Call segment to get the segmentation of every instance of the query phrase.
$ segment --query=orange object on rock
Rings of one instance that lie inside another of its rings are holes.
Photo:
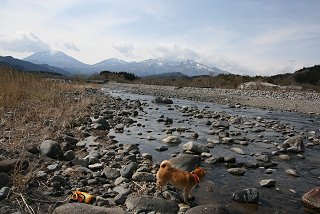
[[[71,199],[77,201],[81,203],[85,203],[89,204],[93,203],[94,196],[91,195],[91,194],[77,190],[75,191],[74,191],[71,197]]]

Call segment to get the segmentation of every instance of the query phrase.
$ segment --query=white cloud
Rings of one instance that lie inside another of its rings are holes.
[[[133,45],[131,43],[125,42],[117,42],[119,43],[115,43],[113,46],[115,50],[116,49],[119,52],[127,56],[130,56],[132,53],[134,49]]]
[[[7,51],[20,52],[36,52],[40,51],[49,50],[50,49],[50,45],[40,39],[35,35],[31,32],[17,32],[16,34],[12,35],[0,35],[0,48]]]
[[[199,58],[199,54],[196,52],[188,48],[183,47],[179,47],[177,44],[173,43],[162,43],[155,46],[153,55],[156,57],[170,58],[177,59],[189,59],[196,60]]]

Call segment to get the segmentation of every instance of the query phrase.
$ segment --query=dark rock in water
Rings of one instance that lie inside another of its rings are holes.
[[[96,206],[91,205],[83,203],[68,203],[54,209],[52,213],[53,214],[77,214],[81,213],[100,214],[124,214],[126,213],[123,209],[119,207],[113,208],[108,208]]]
[[[5,173],[0,173],[0,188],[7,186],[8,186],[10,179],[9,180],[9,175]]]
[[[306,193],[302,196],[302,201],[305,206],[316,210],[320,212],[320,187],[316,187],[318,188],[315,188]]]
[[[41,143],[39,148],[42,155],[44,155],[51,158],[56,159],[61,158],[63,155],[60,145],[58,142],[51,140],[46,140]]]
[[[172,201],[166,200],[162,198],[157,197],[143,196],[139,196],[135,194],[130,194],[132,195],[129,195],[125,203],[125,204],[129,210],[135,210],[136,213],[147,213],[152,212],[166,214],[177,214],[179,210],[179,208],[178,204]]]
[[[304,145],[302,136],[298,135],[299,136],[294,136],[289,138],[283,142],[283,144],[278,147],[282,152],[296,152],[298,153],[303,152],[305,151],[305,147]]]
[[[231,168],[226,171],[233,175],[241,176],[245,174],[246,173],[246,169],[244,168]]]
[[[196,166],[200,166],[201,165],[201,161],[199,156],[186,154],[184,154],[170,159],[170,161],[174,167],[180,169],[188,171],[190,171],[194,170]]]
[[[263,187],[270,187],[275,186],[276,182],[274,179],[264,179],[266,180],[261,180],[260,182],[260,186]]]
[[[155,103],[164,104],[173,104],[173,100],[172,100],[168,98],[157,97],[151,102]]]
[[[233,194],[233,199],[238,202],[247,203],[257,203],[259,200],[259,193],[257,189],[255,188],[248,188],[246,189],[245,189],[238,191],[234,193]]]
[[[15,159],[12,159],[8,160],[4,160],[0,161],[0,172],[9,172],[13,170],[18,167],[20,168],[21,166],[21,170],[24,170],[28,168],[29,164],[30,163],[26,160]]]
[[[270,154],[262,154],[258,156],[255,158],[259,161],[266,162],[266,163],[271,161],[272,155]]]
[[[188,210],[187,210],[186,214],[229,214],[228,210],[224,207],[220,205],[210,204],[206,204],[208,205],[202,205],[194,207]]]
[[[164,146],[159,146],[161,147],[156,147],[155,150],[160,152],[168,150],[168,147]]]

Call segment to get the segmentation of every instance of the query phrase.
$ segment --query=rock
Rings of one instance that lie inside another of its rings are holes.
[[[209,164],[213,164],[217,163],[217,159],[215,157],[211,157],[207,159],[206,158],[205,163]]]
[[[164,104],[173,104],[173,100],[172,100],[168,98],[157,97],[153,100],[152,101],[153,103]]]
[[[282,160],[291,160],[291,157],[289,155],[285,154],[281,154],[277,157]]]
[[[137,168],[138,167],[138,163],[134,162],[131,162],[131,163],[123,167],[120,172],[121,176],[126,178],[131,179],[132,176],[134,172]]]
[[[52,214],[77,214],[81,213],[100,214],[124,214],[126,213],[122,208],[118,207],[110,208],[95,206],[83,203],[68,203],[58,207],[53,210]]]
[[[222,143],[225,144],[233,143],[234,141],[234,139],[230,137],[223,137],[221,140]]]
[[[148,153],[142,153],[142,155],[141,156],[146,159],[152,160],[152,155]]]
[[[231,150],[239,154],[244,155],[245,155],[245,152],[240,148],[236,147],[232,147]]]
[[[231,168],[226,171],[233,175],[241,176],[245,174],[246,173],[246,169],[244,168]]]
[[[29,144],[26,146],[26,150],[31,153],[34,154],[38,154],[39,152],[38,145],[34,144]]]
[[[66,134],[62,134],[61,137],[63,140],[71,144],[75,145],[79,140],[72,136]]]
[[[210,150],[206,147],[200,144],[192,142],[189,142],[183,145],[183,149],[184,151],[188,151],[193,153],[200,154],[204,152],[209,153],[210,153]]]
[[[98,119],[92,117],[91,119],[94,124],[96,124],[96,126],[94,126],[94,129],[101,130],[110,130],[110,126],[108,122],[105,118],[106,117],[101,117],[101,116],[97,118]]]
[[[122,177],[118,177],[114,182],[115,185],[117,186],[122,183],[125,182],[126,183],[130,181],[129,179]]]
[[[220,205],[210,204],[206,204],[208,205],[202,205],[194,207],[188,210],[187,211],[185,214],[229,214],[228,210],[224,207]]]
[[[113,168],[107,167],[106,166],[103,170],[103,174],[107,177],[105,178],[111,179],[115,179],[119,177],[120,177],[120,172],[117,170]]]
[[[220,144],[220,140],[218,136],[214,136],[216,137],[211,137],[207,139],[208,144],[209,143],[216,144]]]
[[[119,194],[115,196],[114,201],[115,203],[119,205],[123,205],[125,202],[127,198],[127,195],[123,194]]]
[[[195,167],[199,166],[201,165],[201,161],[199,156],[187,154],[183,154],[176,157],[170,159],[170,161],[173,167],[184,170],[188,171],[192,172],[191,171],[195,169]]]
[[[68,151],[64,153],[64,160],[69,161],[73,161],[71,160],[75,159],[76,155],[75,157],[75,152],[71,150],[68,150]]]
[[[125,203],[128,209],[133,211],[133,210],[137,213],[143,213],[141,212],[147,213],[151,212],[163,214],[177,214],[179,210],[179,205],[175,202],[166,200],[162,198],[157,197],[143,196],[139,196],[135,194],[130,194],[132,195],[129,195]]]
[[[98,196],[94,199],[96,199],[96,204],[101,207],[102,206],[109,206],[109,200],[103,197],[99,196]]]
[[[300,175],[293,169],[286,169],[285,172],[289,175],[291,175],[295,177],[299,177]]]
[[[123,186],[117,186],[113,188],[113,191],[117,192],[118,194],[129,195],[131,193],[131,189],[127,188]]]
[[[265,162],[266,163],[271,161],[272,155],[273,154],[262,154],[258,156],[255,158],[259,161]]]
[[[22,170],[24,170],[28,168],[29,164],[30,163],[26,160],[16,159],[10,159],[8,160],[4,160],[0,161],[0,172],[9,172],[16,168],[17,167],[21,167]]]
[[[267,179],[263,180],[260,180],[260,186],[263,187],[270,187],[275,186],[276,182],[274,179]]]
[[[236,202],[247,203],[258,203],[259,199],[259,193],[257,189],[255,188],[249,188],[245,189],[238,191],[234,193],[233,194],[233,200],[238,201]]]
[[[318,188],[315,188],[306,193],[302,196],[302,201],[305,206],[316,210],[319,211],[320,211],[320,187],[316,187]]]
[[[170,144],[181,143],[181,139],[177,136],[170,135],[170,136],[165,137],[167,138],[162,139],[162,142]]]
[[[152,173],[144,172],[137,172],[132,175],[132,180],[141,182],[144,181],[154,181],[155,177]]]
[[[160,152],[168,150],[168,147],[164,146],[159,146],[161,147],[156,147],[155,150]]]
[[[7,186],[8,186],[10,179],[9,180],[9,175],[6,173],[0,173],[0,188]]]
[[[236,158],[234,157],[223,157],[223,162],[228,163],[235,163],[236,162]]]
[[[41,154],[51,158],[56,159],[61,158],[63,155],[60,145],[58,142],[51,140],[44,140],[40,145],[39,149]]]
[[[103,168],[103,164],[101,163],[93,163],[95,164],[88,165],[88,168],[92,170],[99,170]]]
[[[0,200],[7,198],[8,195],[10,191],[10,188],[8,187],[2,187],[0,190]]]
[[[212,125],[214,127],[228,128],[229,126],[229,125],[228,121],[218,120],[220,121],[213,122]]]
[[[289,138],[283,142],[283,144],[278,146],[279,150],[283,152],[296,152],[298,153],[303,152],[305,151],[305,147],[304,145],[302,136],[298,135],[299,136],[294,136]]]
[[[115,132],[120,133],[122,133],[124,129],[124,124],[117,124],[114,128]]]

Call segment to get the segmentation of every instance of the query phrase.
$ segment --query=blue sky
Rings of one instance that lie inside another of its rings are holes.
[[[210,66],[214,66],[234,73],[256,75],[269,75],[287,72],[292,72],[303,67],[312,66],[319,63],[320,57],[320,1],[316,0],[181,0],[91,0],[57,0],[53,1],[33,0],[0,0],[0,55],[11,55],[18,58],[23,58],[35,52],[50,49],[63,51],[79,60],[89,64],[95,63],[105,59],[115,57],[129,61],[160,57],[178,59],[188,58]]]

